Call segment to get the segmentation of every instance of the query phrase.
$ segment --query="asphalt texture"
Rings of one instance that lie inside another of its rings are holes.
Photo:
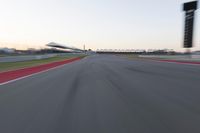
[[[111,55],[94,55],[53,70],[39,74],[4,85],[0,86],[0,133],[200,133],[200,65],[189,65],[161,62],[146,60],[132,60]]]

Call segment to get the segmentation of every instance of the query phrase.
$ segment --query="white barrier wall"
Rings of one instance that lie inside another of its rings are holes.
[[[47,54],[43,55],[33,55],[19,56],[14,56],[0,57],[0,62],[16,62],[23,61],[36,60],[49,58],[57,56],[57,54]]]
[[[200,61],[200,55],[139,55],[139,57],[148,58],[155,58],[164,59],[179,60],[195,60]]]

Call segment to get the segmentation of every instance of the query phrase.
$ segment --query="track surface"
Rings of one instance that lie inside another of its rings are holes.
[[[80,58],[76,57],[78,58],[73,58],[60,61],[53,62],[49,63],[36,66],[25,68],[20,69],[16,70],[13,70],[0,73],[0,85],[11,81],[14,80],[28,76],[34,74],[44,71],[60,66],[74,61],[80,60]]]
[[[130,60],[114,56],[104,55],[94,55],[80,61],[65,65],[61,68],[46,72],[8,84],[0,86],[0,132],[3,133],[200,133],[200,66],[149,61],[137,60]]]

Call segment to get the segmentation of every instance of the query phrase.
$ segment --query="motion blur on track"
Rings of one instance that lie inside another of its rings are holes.
[[[135,59],[133,60],[122,57],[111,55],[94,55],[53,70],[36,75],[4,85],[0,86],[0,132],[3,133],[190,133],[200,133],[199,123],[200,119],[200,111],[199,104],[200,100],[199,93],[200,69],[199,65],[189,65],[173,63],[159,62],[148,60]]]

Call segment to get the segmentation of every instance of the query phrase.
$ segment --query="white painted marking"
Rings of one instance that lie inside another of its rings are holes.
[[[52,70],[57,69],[69,64],[70,63],[77,61],[79,60],[76,60],[62,65],[61,65],[51,68],[49,68],[49,69],[38,72],[25,76],[11,80],[3,83],[0,83],[0,86],[5,85],[9,83],[10,83],[23,79],[33,76],[39,74]]]

